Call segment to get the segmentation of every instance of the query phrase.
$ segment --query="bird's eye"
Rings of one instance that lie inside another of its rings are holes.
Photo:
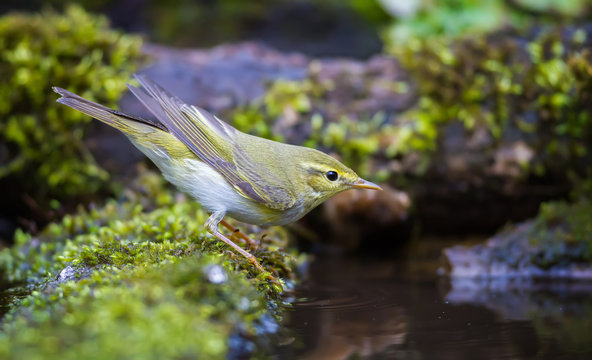
[[[338,178],[338,176],[337,172],[333,171],[328,171],[326,174],[327,179],[331,181],[336,181]]]

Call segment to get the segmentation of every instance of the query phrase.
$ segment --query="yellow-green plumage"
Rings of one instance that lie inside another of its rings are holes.
[[[201,203],[212,215],[206,225],[215,236],[226,242],[231,242],[217,230],[218,223],[227,215],[243,222],[260,225],[286,224],[297,220],[328,198],[342,191],[353,188],[381,189],[379,187],[362,179],[350,169],[335,159],[314,149],[280,143],[242,133],[204,110],[184,103],[144,77],[136,77],[143,88],[129,87],[132,92],[154,115],[158,121],[152,121],[116,111],[92,102],[61,88],[54,88],[62,97],[56,101],[78,110],[122,131],[133,143],[155,163],[169,181]],[[236,250],[253,260],[250,255],[232,243]]]

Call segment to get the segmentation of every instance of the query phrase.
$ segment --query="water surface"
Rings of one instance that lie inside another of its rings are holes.
[[[291,341],[277,349],[277,356],[282,359],[530,359],[592,359],[592,282],[511,280],[505,279],[475,281],[450,279],[436,275],[437,266],[428,262],[390,259],[374,260],[351,258],[322,257],[315,260],[310,267],[309,279],[294,293],[295,303],[286,316],[286,325],[290,330]]]

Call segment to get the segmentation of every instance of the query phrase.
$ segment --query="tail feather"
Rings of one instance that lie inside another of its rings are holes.
[[[162,124],[111,109],[98,103],[93,102],[60,87],[53,87],[52,89],[62,97],[56,100],[57,102],[73,108],[123,131],[128,127],[125,120],[142,124],[152,126],[164,131],[168,131]]]

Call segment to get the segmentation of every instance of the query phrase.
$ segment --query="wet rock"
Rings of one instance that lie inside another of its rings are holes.
[[[75,267],[68,265],[59,272],[54,281],[49,283],[50,286],[56,286],[63,283],[70,281],[78,281],[85,278],[89,277],[93,270],[93,269],[86,267]]]
[[[576,261],[582,255],[573,253],[571,249],[573,245],[561,243],[560,239],[556,239],[558,249],[549,249],[543,244],[533,241],[533,233],[536,223],[532,220],[518,225],[514,228],[493,237],[482,244],[469,247],[460,245],[445,249],[444,254],[450,268],[447,274],[454,279],[472,279],[508,279],[557,278],[582,279],[592,279],[592,264],[586,261]],[[551,256],[555,258],[552,266],[543,266],[540,260]],[[548,230],[551,235],[552,230]]]
[[[68,266],[62,270],[58,275],[56,279],[57,282],[64,282],[74,280],[76,279],[76,273],[73,267],[69,266]]]

